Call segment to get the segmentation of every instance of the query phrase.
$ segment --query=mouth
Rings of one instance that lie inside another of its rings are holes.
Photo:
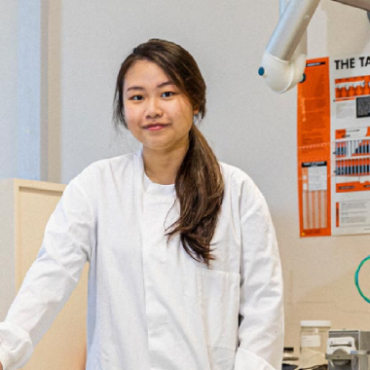
[[[153,124],[150,124],[143,126],[143,129],[151,131],[158,131],[163,129],[168,126],[170,125],[168,124],[157,123]]]

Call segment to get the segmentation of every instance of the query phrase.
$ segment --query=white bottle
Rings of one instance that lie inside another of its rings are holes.
[[[300,366],[302,369],[307,368],[314,366],[320,365],[327,364],[327,360],[325,358],[328,335],[328,331],[331,326],[331,321],[300,321],[301,329],[301,334],[300,357]]]

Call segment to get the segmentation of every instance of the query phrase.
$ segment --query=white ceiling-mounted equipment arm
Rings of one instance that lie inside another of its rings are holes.
[[[268,85],[274,92],[283,93],[294,87],[296,84],[305,80],[304,72],[306,64],[306,55],[303,53],[295,53],[296,50],[320,1],[321,0],[290,0],[284,10],[264,53],[261,66],[258,71],[259,75],[263,77]],[[340,3],[370,11],[370,0],[332,0]]]
[[[264,77],[265,81],[274,92],[283,93],[295,86],[299,82],[303,81],[306,59],[306,55],[297,55],[293,58],[294,53],[320,1],[321,0],[290,0],[287,5],[273,34],[268,44],[263,56],[262,64],[259,70],[259,74]]]

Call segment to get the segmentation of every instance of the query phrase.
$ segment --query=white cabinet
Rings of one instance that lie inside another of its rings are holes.
[[[63,192],[65,185],[37,181],[14,179],[0,180],[0,321],[4,320],[7,312],[29,268],[35,259],[42,243],[45,227]],[[79,370],[85,369],[86,355],[86,328],[87,294],[88,264],[86,264],[79,283],[66,304],[49,330],[37,346],[33,356],[23,370],[43,370],[58,369]]]

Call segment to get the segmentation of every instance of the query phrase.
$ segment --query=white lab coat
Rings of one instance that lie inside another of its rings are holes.
[[[95,162],[69,183],[46,228],[42,247],[9,311],[5,321],[0,324],[0,358],[5,370],[17,369],[28,361],[36,345],[48,329],[78,282],[85,262],[90,262],[88,291],[87,344],[87,370],[280,370],[283,348],[283,293],[281,267],[274,229],[265,200],[251,179],[237,168],[221,163],[225,184],[225,192],[222,208],[213,241],[214,254],[217,258],[208,270],[204,264],[194,261],[184,250],[177,235],[168,241],[164,234],[167,227],[177,220],[180,210],[173,185],[160,185],[151,182],[144,173],[141,149],[139,152]]]

